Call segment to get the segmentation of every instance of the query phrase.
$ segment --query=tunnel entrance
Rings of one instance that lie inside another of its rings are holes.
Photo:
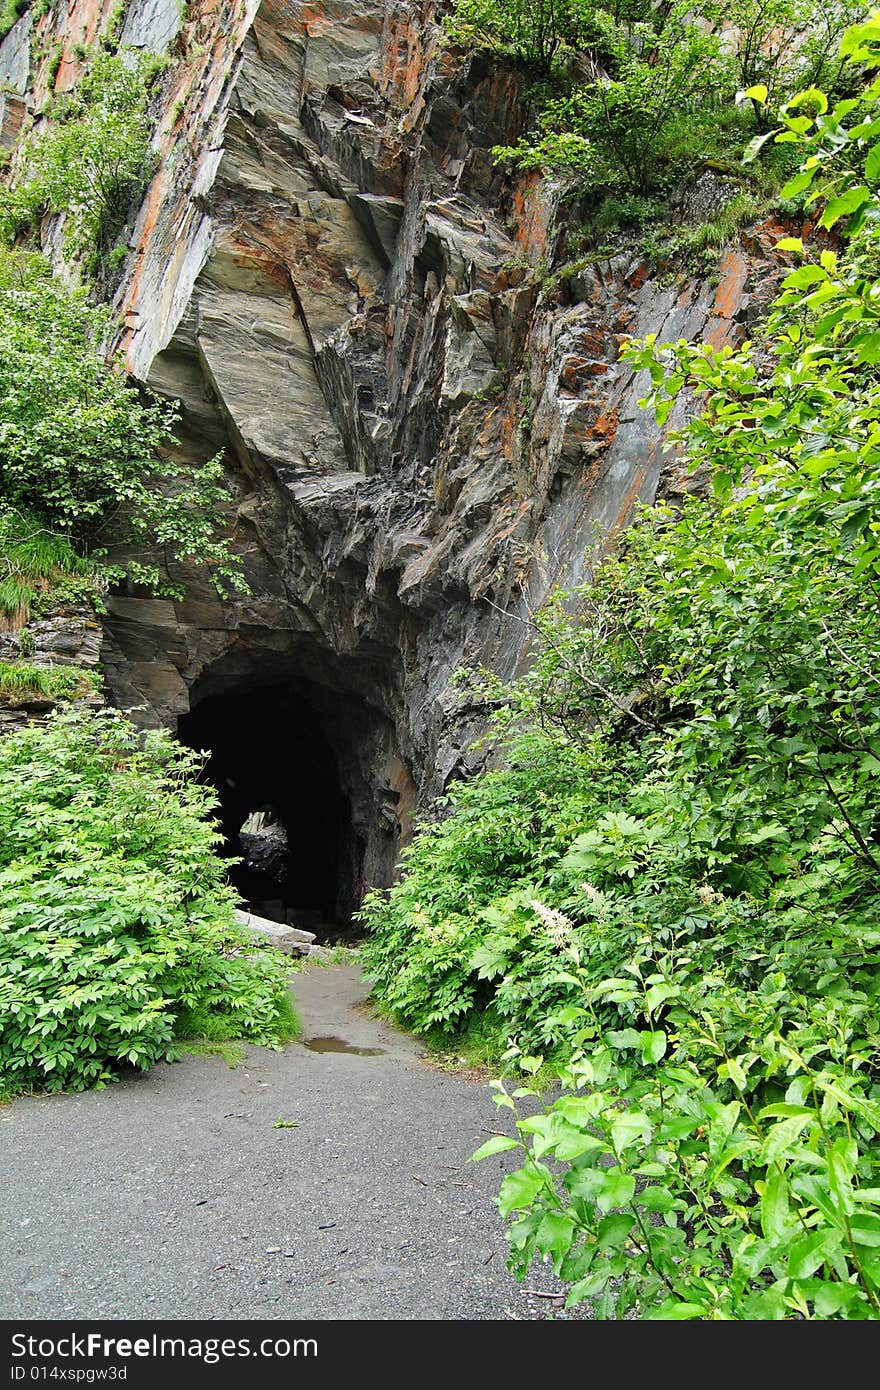
[[[179,738],[187,745],[210,752],[204,775],[219,793],[225,855],[243,862],[230,864],[229,876],[245,904],[258,915],[315,931],[321,940],[340,939],[350,926],[351,906],[357,904],[353,881],[361,855],[353,825],[352,807],[342,788],[338,756],[326,733],[315,696],[283,684],[253,687],[203,698],[179,722]]]

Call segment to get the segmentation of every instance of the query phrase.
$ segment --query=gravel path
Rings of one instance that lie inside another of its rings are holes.
[[[436,1070],[420,1059],[419,1044],[371,1018],[361,1006],[365,991],[353,966],[305,969],[293,983],[305,1041],[332,1035],[369,1054],[312,1050],[300,1041],[277,1053],[251,1048],[235,1070],[219,1057],[193,1057],[132,1076],[102,1092],[20,1100],[0,1109],[0,1314],[1,1318],[488,1319],[545,1317],[555,1304],[527,1293],[506,1273],[506,1243],[492,1199],[509,1156],[469,1164],[468,1157],[499,1122],[488,1086]],[[549,1272],[538,1268],[527,1282],[530,1288],[553,1289]]]

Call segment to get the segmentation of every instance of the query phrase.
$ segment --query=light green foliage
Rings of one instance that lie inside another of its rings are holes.
[[[234,896],[225,883],[224,862],[214,853],[221,834],[208,818],[217,803],[197,779],[199,759],[163,734],[142,735],[116,713],[66,711],[42,727],[29,727],[0,739],[0,1070],[8,1091],[74,1089],[105,1084],[125,1066],[144,1068],[175,1053],[174,1038],[192,1033],[195,1018],[214,1040],[236,1037],[274,1047],[290,1032],[290,1012],[285,983],[286,969],[236,928],[233,917]]]
[[[19,157],[20,173],[0,204],[0,233],[12,239],[44,212],[65,213],[65,254],[84,263],[91,274],[99,274],[113,242],[122,227],[131,202],[142,189],[151,172],[150,127],[147,115],[149,81],[155,70],[155,60],[133,50],[112,53],[101,50],[94,55],[76,89],[54,102],[51,124],[30,138]]]
[[[118,369],[107,369],[97,347],[107,327],[107,313],[91,304],[82,292],[69,291],[55,280],[30,279],[20,286],[0,287],[0,491],[7,504],[32,512],[51,531],[87,544],[93,553],[112,536],[114,544],[126,543],[130,557],[127,573],[169,593],[180,589],[143,563],[137,552],[163,547],[169,559],[212,565],[218,588],[236,579],[238,571],[229,561],[227,543],[217,538],[218,509],[224,497],[219,459],[197,466],[177,460],[170,452],[176,415],[172,405],[141,395]]]
[[[55,534],[42,524],[38,518],[0,501],[0,614],[6,626],[14,630],[23,626],[37,610],[60,601],[81,601],[93,598],[96,584],[94,565],[80,556],[66,539]]]
[[[806,157],[792,189],[816,200],[824,227],[846,226],[850,240],[834,252],[824,245],[787,274],[759,353],[633,342],[624,355],[651,378],[650,401],[662,420],[682,390],[697,392],[704,409],[678,439],[685,458],[713,479],[714,496],[651,509],[581,593],[560,598],[538,617],[534,666],[511,686],[485,675],[472,681],[511,743],[508,769],[475,779],[459,792],[449,818],[414,841],[400,886],[366,904],[374,934],[364,953],[379,995],[416,1028],[442,1027],[450,1038],[477,1013],[522,1072],[561,1058],[562,1097],[534,1115],[515,1114],[518,1139],[490,1141],[483,1154],[522,1144],[525,1162],[498,1194],[518,1274],[542,1257],[571,1285],[570,1302],[593,1297],[600,1315],[714,1319],[880,1317],[880,973],[880,561],[876,186],[880,81],[837,106],[815,91],[788,103],[777,137]],[[880,54],[880,16],[846,37],[852,83]],[[514,1111],[528,1087],[497,1098]]]
[[[0,701],[18,702],[32,696],[43,696],[54,699],[68,699],[85,696],[92,692],[101,679],[100,674],[91,676],[76,667],[38,667],[23,661],[8,662],[0,660]]]
[[[4,0],[0,10],[0,40],[4,37],[28,8],[29,0]]]
[[[497,1204],[510,1223],[511,1266],[523,1277],[535,1257],[545,1258],[570,1286],[568,1303],[594,1298],[600,1317],[638,1316],[665,1319],[876,1319],[880,1314],[880,1197],[877,1150],[880,1116],[871,1069],[878,1039],[854,1012],[801,1000],[782,974],[773,974],[745,1001],[720,971],[704,980],[702,990],[684,985],[670,956],[632,959],[623,978],[596,982],[580,971],[584,997],[576,1055],[560,1076],[568,1089],[555,1103],[515,1119],[519,1141],[490,1140],[475,1157],[521,1146],[525,1162],[502,1182]],[[601,1004],[633,1005],[631,1026],[602,1027]],[[510,1091],[499,1081],[496,1100],[513,1111],[531,1088]],[[730,1041],[737,1028],[746,1032],[745,1044]]]

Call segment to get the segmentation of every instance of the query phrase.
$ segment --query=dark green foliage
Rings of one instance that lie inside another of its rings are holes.
[[[608,74],[588,83],[573,84],[567,92],[544,103],[538,125],[538,138],[527,136],[516,149],[496,149],[497,158],[513,158],[521,168],[542,167],[576,169],[584,181],[602,188],[620,186],[645,195],[660,183],[670,161],[670,152],[681,140],[681,126],[733,95],[719,40],[695,22],[687,5],[674,6],[658,34],[652,22],[619,28],[606,20],[605,27]]]
[[[221,836],[208,817],[217,803],[197,781],[198,759],[164,734],[142,735],[117,714],[66,711],[43,727],[30,727],[0,739],[0,1074],[6,1091],[80,1089],[106,1083],[124,1066],[144,1068],[175,1053],[174,1039],[197,1031],[214,1039],[238,1037],[273,1047],[291,1034],[292,1022],[283,967],[236,928],[233,917],[234,898],[215,848]]]
[[[750,197],[758,200],[757,212],[786,178],[785,152],[777,149],[760,170],[744,168],[740,156],[749,129],[767,130],[768,108],[759,100],[737,95],[762,83],[773,103],[781,92],[816,83],[840,94],[849,78],[836,48],[846,27],[869,12],[862,0],[839,0],[824,6],[813,0],[734,0],[733,5],[680,3],[665,5],[603,3],[599,0],[553,0],[531,5],[515,0],[457,0],[444,25],[457,42],[526,64],[542,77],[529,94],[533,114],[529,128],[516,145],[495,147],[494,156],[521,170],[541,169],[564,176],[572,192],[587,196],[594,207],[587,220],[612,222],[611,209],[635,196],[645,204],[635,223],[651,217],[659,224],[653,237],[643,239],[647,252],[658,259],[698,258],[701,247],[669,236],[669,208],[651,212],[648,206],[706,170],[724,169],[731,177],[730,194],[740,208],[709,236],[708,246],[726,232],[734,235],[748,215]],[[632,224],[625,216],[609,229],[614,232]]]

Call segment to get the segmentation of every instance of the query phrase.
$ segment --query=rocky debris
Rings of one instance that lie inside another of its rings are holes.
[[[266,941],[284,954],[293,955],[309,956],[314,950],[321,954],[322,948],[314,946],[316,939],[315,934],[296,927],[279,923],[243,910],[236,910],[235,916],[237,923],[262,941]]]
[[[62,609],[31,620],[24,628],[13,631],[0,631],[0,660],[9,661],[24,659],[37,666],[74,666],[94,670],[99,664],[102,644],[103,630],[92,609],[84,605]]]
[[[743,188],[742,179],[732,170],[705,168],[680,184],[670,197],[670,212],[684,223],[694,225],[707,222],[716,217]]]
[[[288,878],[290,859],[290,852],[284,827],[277,825],[271,825],[251,833],[242,831],[239,836],[242,848],[244,863],[247,869],[264,874],[280,883]]]

